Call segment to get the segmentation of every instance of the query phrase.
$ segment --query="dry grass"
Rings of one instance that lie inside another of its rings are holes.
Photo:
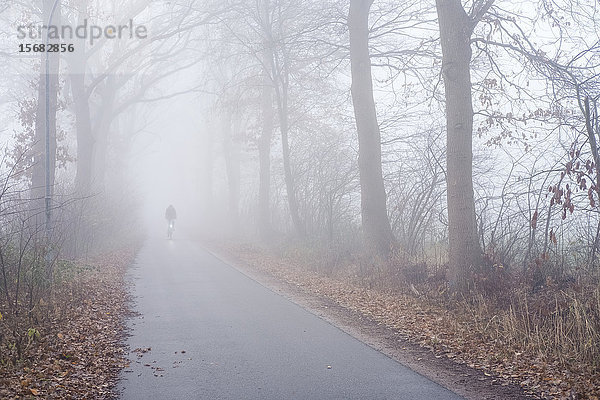
[[[539,354],[549,360],[558,360],[562,363],[568,363],[574,360],[587,364],[596,369],[600,366],[600,317],[598,313],[600,309],[600,287],[580,292],[563,290],[537,297],[528,295],[524,292],[518,292],[508,309],[500,310],[497,317],[488,329],[499,339],[514,347],[518,347],[530,352]],[[480,311],[481,316],[488,314],[490,310]]]
[[[464,301],[458,309],[470,315],[463,323],[471,321],[473,330],[493,344],[499,364],[491,368],[499,372],[506,367],[514,367],[523,370],[527,369],[533,373],[522,381],[523,385],[550,398],[584,398],[597,399],[600,394],[600,315],[600,286],[576,290],[574,289],[556,290],[548,287],[545,292],[532,294],[525,290],[514,290],[511,301],[506,305],[500,305],[480,294],[476,296],[470,301]]]

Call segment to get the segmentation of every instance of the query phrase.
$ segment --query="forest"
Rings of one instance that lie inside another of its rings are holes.
[[[0,13],[0,398],[50,394],[32,386],[22,371],[43,359],[43,346],[50,346],[85,300],[89,281],[121,280],[148,234],[164,235],[164,210],[171,202],[179,212],[175,240],[187,238],[370,317],[437,355],[517,386],[532,398],[599,399],[600,387],[600,3],[595,0],[303,0],[34,0],[1,0]],[[111,281],[99,289],[98,296],[127,296]],[[109,326],[122,327],[122,320],[110,317]],[[104,360],[122,366],[123,359]]]

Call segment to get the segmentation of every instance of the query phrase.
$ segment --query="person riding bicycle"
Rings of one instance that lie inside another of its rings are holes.
[[[165,218],[166,218],[168,222],[169,231],[170,233],[174,229],[175,221],[177,217],[175,207],[174,209],[173,205],[169,205],[165,213]]]

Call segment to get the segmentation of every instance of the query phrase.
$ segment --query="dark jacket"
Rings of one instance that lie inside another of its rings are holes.
[[[165,217],[166,219],[171,220],[172,220],[176,219],[176,211],[174,207],[173,206],[169,206],[166,210]]]

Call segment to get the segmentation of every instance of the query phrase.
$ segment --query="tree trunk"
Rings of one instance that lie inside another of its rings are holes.
[[[204,232],[208,232],[209,228],[214,224],[215,212],[213,204],[213,165],[214,159],[213,155],[214,151],[214,133],[217,123],[213,118],[207,122],[205,130],[202,133],[203,139],[201,149],[201,163],[200,186],[200,209],[201,227]]]
[[[468,288],[472,270],[480,261],[481,251],[478,239],[475,217],[474,195],[472,177],[472,144],[473,114],[470,69],[471,55],[470,38],[474,24],[463,8],[459,0],[436,0],[442,48],[442,72],[445,90],[447,130],[447,196],[449,233],[449,280],[454,291],[462,291]]]
[[[262,130],[260,138],[258,140],[259,164],[259,193],[258,216],[258,224],[260,236],[264,239],[268,239],[271,233],[270,208],[270,159],[271,141],[274,123],[272,91],[272,84],[269,77],[265,75],[264,84],[261,95],[262,121]]]
[[[88,99],[85,88],[85,74],[77,72],[71,75],[71,86],[73,98],[76,123],[77,153],[75,185],[75,189],[78,196],[85,196],[90,193],[92,176],[93,148],[94,142],[92,135],[90,112]]]
[[[285,183],[289,209],[293,224],[297,234],[301,237],[305,236],[305,231],[299,215],[299,209],[291,167],[290,154],[288,117],[287,100],[287,95],[283,99],[283,105],[279,111],[280,126],[282,143],[282,151]]]
[[[288,98],[288,84],[289,72],[286,65],[287,61],[284,61],[283,72],[278,69],[272,56],[270,58],[271,68],[274,79],[274,85],[280,128],[282,143],[282,153],[284,172],[284,177],[289,210],[293,225],[297,235],[301,237],[305,237],[305,229],[299,215],[299,209],[291,165],[289,139],[289,121]]]
[[[105,188],[106,169],[108,156],[111,129],[115,116],[114,112],[115,100],[118,88],[115,76],[111,75],[106,79],[105,84],[99,92],[101,96],[101,102],[100,109],[96,115],[95,122],[92,133],[93,148],[92,155],[91,184],[93,194],[96,194],[103,192]]]
[[[381,143],[380,133],[373,94],[371,66],[368,44],[369,29],[368,24],[369,11],[373,0],[351,0],[348,20],[350,37],[350,51],[352,82],[351,90],[359,142],[359,156],[358,160],[360,177],[362,227],[366,245],[370,251],[374,251],[384,257],[390,253],[394,240],[387,212],[386,195],[382,176]]]
[[[50,197],[54,191],[57,140],[56,142],[56,124],[57,102],[59,83],[59,65],[60,59],[57,53],[41,53],[41,58],[35,131],[35,141],[33,146],[34,158],[34,165],[32,170],[31,207],[32,214],[36,215],[35,221],[38,225],[44,220],[43,213],[45,204],[44,200],[46,196],[46,183],[50,188]],[[53,0],[43,0],[43,24],[47,24],[54,4]],[[58,25],[61,19],[60,2],[53,13],[53,24]],[[48,182],[46,182],[46,148],[47,144],[49,149],[49,161]],[[48,113],[49,142],[46,144],[46,112]],[[48,72],[49,76],[48,87],[46,87],[46,56],[48,56]],[[49,99],[49,106],[47,111],[45,102]],[[53,39],[48,43],[57,43]]]
[[[239,115],[226,111],[222,125],[223,129],[223,143],[228,185],[228,203],[229,213],[228,213],[230,233],[235,236],[239,230],[239,212],[240,190],[240,137],[239,132],[240,126]]]

